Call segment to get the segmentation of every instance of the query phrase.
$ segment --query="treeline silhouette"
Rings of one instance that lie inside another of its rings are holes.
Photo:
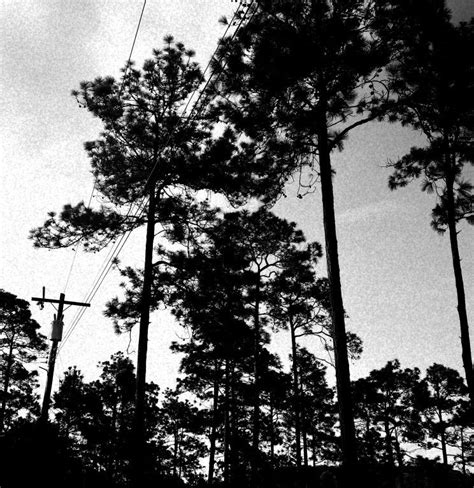
[[[127,486],[131,475],[135,371],[132,361],[121,351],[98,365],[100,375],[97,380],[86,382],[77,367],[69,367],[61,376],[59,388],[53,399],[53,414],[49,424],[42,425],[36,421],[39,405],[26,400],[16,375],[4,393],[6,412],[0,444],[2,467],[0,478],[3,487],[24,486],[43,480],[51,486]],[[248,358],[232,354],[232,373],[224,366],[226,359],[190,339],[182,347],[181,373],[176,388],[160,391],[158,384],[148,383],[146,390],[146,421],[147,443],[146,460],[147,486],[248,486],[252,461],[253,386]],[[435,363],[423,375],[418,368],[403,368],[396,359],[352,383],[359,458],[368,486],[380,486],[376,482],[405,479],[407,487],[435,480],[430,486],[470,486],[468,478],[463,479],[460,473],[468,473],[474,462],[473,429],[469,420],[467,390],[458,371]],[[278,357],[263,349],[259,472],[265,485],[286,486],[333,486],[324,482],[337,477],[336,466],[340,459],[340,441],[334,391],[327,383],[326,366],[304,347],[297,348],[298,391],[294,392],[293,372],[282,366]]]
[[[110,76],[82,82],[72,95],[104,125],[98,139],[85,143],[101,204],[67,204],[30,233],[35,246],[54,249],[80,245],[93,253],[125,238],[136,228],[146,226],[145,268],[123,268],[123,293],[109,302],[106,311],[118,334],[139,327],[137,368],[120,352],[101,365],[101,379],[87,384],[77,369],[68,369],[55,396],[51,423],[35,424],[35,368],[24,366],[46,347],[23,302],[6,292],[2,328],[2,441],[5,487],[27,482],[35,471],[18,470],[22,452],[38,455],[27,459],[54,482],[82,486],[152,486],[156,484],[223,484],[227,486],[352,486],[355,481],[364,486],[422,486],[466,486],[472,454],[471,432],[474,379],[458,233],[463,222],[474,224],[474,192],[463,168],[474,161],[474,21],[454,25],[443,0],[321,0],[251,1],[239,7],[234,33],[221,40],[210,64],[211,75],[206,81],[190,50],[169,35],[140,70],[128,62],[119,81]],[[416,369],[403,369],[396,360],[352,383],[348,364],[362,353],[362,340],[345,326],[334,206],[332,154],[344,150],[344,141],[354,129],[384,121],[406,125],[426,136],[426,144],[392,163],[391,190],[422,177],[422,189],[437,197],[431,220],[434,230],[449,235],[459,318],[465,385],[457,372],[436,363],[423,375]],[[189,339],[171,345],[183,357],[176,390],[158,393],[158,386],[146,383],[147,346],[150,312],[166,306],[189,333]],[[323,210],[325,253],[318,242],[308,243],[296,224],[279,218],[269,210],[291,179],[297,179],[299,198],[319,184]],[[270,344],[280,329],[288,330],[288,351],[279,358]],[[224,195],[235,210],[225,212],[211,204],[214,194]],[[334,391],[325,380],[326,365],[334,368],[336,383]],[[328,278],[318,275],[317,264],[325,254]],[[322,348],[309,350],[303,336],[314,336]],[[426,459],[439,448],[441,464]],[[198,103],[188,112],[189,102],[199,91]],[[52,459],[56,469],[44,468]]]

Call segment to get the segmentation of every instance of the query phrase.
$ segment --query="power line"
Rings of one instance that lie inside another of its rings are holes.
[[[81,246],[82,241],[82,237],[81,237],[78,242],[74,250],[74,254],[71,263],[69,270],[64,287],[63,293],[65,293],[70,279],[75,262],[77,257],[78,251],[78,250]],[[87,207],[90,208],[91,203],[93,196],[96,184],[96,180],[95,179],[92,189],[88,202]]]
[[[239,13],[242,5],[247,5],[244,0],[240,0],[239,5],[233,15],[232,19],[228,24],[223,37],[219,40],[218,44],[205,69],[200,81],[204,81],[205,73],[207,72],[220,48],[222,41],[232,25],[235,25],[236,19]],[[193,116],[197,109],[201,109],[202,113],[202,108],[198,105],[204,93],[212,80],[212,75],[206,82],[204,86],[200,91],[199,97],[191,110],[189,117],[192,122]],[[253,0],[248,6],[247,10],[241,17],[240,22],[232,35],[231,40],[233,40],[241,27],[245,19],[247,14],[250,10],[255,2],[255,0]],[[144,185],[144,192],[151,178],[156,170],[158,165],[158,159],[154,165]],[[199,90],[196,88],[191,95],[183,111],[185,113],[189,105],[191,100],[197,92]],[[167,143],[171,140],[171,135],[170,133]],[[193,119],[195,119],[199,114],[196,114]],[[218,61],[222,59],[221,55]],[[220,73],[216,76],[220,77]]]
[[[139,20],[137,26],[134,38],[133,40],[126,67],[119,92],[119,97],[121,95],[125,78],[129,68],[131,59],[135,45],[135,44],[141,24],[147,0],[144,0]]]
[[[146,5],[147,0],[144,0],[138,23],[136,28],[135,33],[131,47],[126,68],[124,75],[122,79],[122,83],[120,87],[119,94],[121,94],[126,75],[129,68],[135,45],[137,39]],[[81,245],[82,237],[78,243],[75,249],[74,254],[68,274],[64,288],[64,292],[65,292],[69,282],[76,259],[78,253],[78,249]],[[97,179],[95,177],[91,193],[89,198],[87,207],[90,208],[94,192],[97,185]],[[72,332],[73,328],[71,328],[69,334],[65,337],[69,337]],[[130,207],[129,212],[130,213],[132,207]],[[94,297],[97,290],[93,294]],[[108,264],[108,261],[107,264],[104,268],[105,269]],[[107,271],[104,276],[106,275],[108,271]],[[65,343],[63,342],[61,346]],[[61,347],[58,349],[61,350]],[[126,217],[128,217],[128,213]],[[112,259],[111,257],[110,263]]]
[[[109,252],[109,259],[106,258],[106,264],[102,266],[102,271],[96,279],[92,288],[86,298],[84,299],[91,302],[112,266],[112,261],[120,253],[131,233],[132,229],[125,234],[124,233],[116,244],[112,253]],[[61,345],[62,348],[69,338],[85,312],[85,310],[80,310],[76,315]],[[134,216],[140,218],[142,215],[146,206],[146,202],[143,206],[144,201],[142,201],[137,212]],[[242,0],[226,30],[224,36],[226,35],[231,25],[233,25],[241,4],[242,4]],[[238,26],[234,32],[232,37],[233,39],[240,28],[246,17],[246,12],[242,17]],[[211,64],[214,57],[218,51],[221,43],[220,41],[204,72],[205,73]],[[212,77],[207,80],[207,81],[196,103],[201,99],[202,95],[212,79]],[[145,184],[145,188],[156,166],[156,163]],[[196,113],[195,118],[200,114],[195,112],[195,106],[193,106],[192,112]],[[255,0],[254,0],[247,9],[247,13],[252,6]],[[192,98],[197,91],[196,88],[188,101]],[[171,135],[171,133],[167,141],[169,142]],[[130,213],[130,208],[127,215],[127,217]],[[197,108],[202,111],[201,107]]]
[[[129,229],[126,233],[122,234],[110,249],[104,261],[94,279],[93,284],[89,292],[84,296],[83,301],[91,302],[95,296],[113,265],[113,260],[116,258],[123,248],[129,237],[134,229]],[[72,321],[67,333],[66,333],[59,349],[60,352],[67,341],[72,334],[78,323],[84,314],[86,309],[79,309]],[[143,199],[138,206],[137,212],[137,216],[141,215],[146,204],[145,199]]]
[[[119,97],[120,97],[128,70],[130,66],[131,57],[132,57],[135,45],[137,39],[141,24],[146,5],[146,0],[144,0],[142,8],[137,26],[128,58],[125,71],[119,91]],[[66,282],[64,288],[64,292],[66,291],[70,278],[76,259],[79,248],[81,244],[82,238],[81,238],[78,243],[75,249],[74,254],[67,277]],[[89,208],[92,200],[94,191],[97,183],[97,178],[95,178],[93,186],[87,207]]]
[[[106,264],[102,266],[101,274],[97,277],[91,291],[87,296],[86,299],[90,301],[91,299],[91,294],[96,295],[94,290],[97,286],[98,282],[102,283],[105,276],[110,268],[109,264],[113,258],[117,256],[119,251],[116,253],[109,253],[109,257],[106,260]],[[203,74],[202,80],[205,74],[209,68],[215,55],[218,51],[220,45],[220,41],[219,44],[209,62]],[[225,37],[230,27],[234,22],[237,15],[238,9],[237,9],[231,21],[228,25],[224,34]],[[189,105],[189,102],[197,91],[197,88],[188,100],[186,107]],[[140,214],[136,213],[135,217],[139,217],[143,214],[143,210],[146,206],[142,206],[142,210]],[[131,206],[125,218],[129,216],[132,207]],[[209,85],[209,79],[208,81],[204,89]],[[119,249],[118,248],[120,241],[115,248],[115,249]],[[171,137],[171,133],[168,139],[168,143]],[[238,28],[239,28],[245,16],[243,18]],[[148,182],[149,178],[148,177],[145,187]],[[122,249],[123,245],[119,248]],[[198,115],[196,113],[195,117]]]
[[[202,74],[201,81],[201,82],[205,80],[205,76],[211,65],[215,55],[217,52],[219,48],[221,42],[220,40],[216,49],[210,59],[207,65]],[[233,23],[238,12],[242,5],[243,0],[241,0],[239,4],[239,5],[234,13],[232,20],[228,23],[225,31],[222,37],[223,39],[226,36],[229,30]],[[188,107],[197,90],[194,90],[192,94],[189,98],[183,111],[183,113],[186,113]]]

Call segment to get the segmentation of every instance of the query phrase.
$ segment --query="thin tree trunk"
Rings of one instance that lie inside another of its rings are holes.
[[[321,93],[321,98],[317,130],[319,159],[326,251],[327,269],[330,286],[331,313],[333,329],[337,392],[337,396],[339,409],[343,464],[349,468],[355,464],[357,460],[355,438],[355,432],[352,401],[351,396],[350,373],[348,357],[344,310],[341,287],[336,227],[334,207],[334,199],[332,179],[332,173],[326,116],[327,104],[324,93]],[[324,79],[321,84],[324,87]]]
[[[274,437],[274,415],[273,396],[271,392],[270,393],[270,414],[269,412],[270,418],[270,459],[272,470],[274,467],[275,442]]]
[[[225,359],[225,364],[224,396],[225,404],[224,431],[224,484],[227,488],[229,486],[230,476],[230,438],[231,434],[230,423],[230,370],[229,359]]]
[[[439,422],[441,427],[440,434],[441,449],[442,453],[443,464],[448,465],[447,445],[446,440],[446,430],[444,426],[443,425],[443,418],[441,409],[438,409],[438,414]]]
[[[258,467],[259,453],[260,423],[260,381],[259,377],[260,373],[260,334],[261,336],[260,325],[260,274],[258,271],[257,276],[257,281],[255,287],[254,322],[254,393],[253,417],[252,440],[251,475],[251,483],[252,487],[256,485]]]
[[[118,468],[117,464],[119,463],[117,456],[117,450],[119,434],[119,431],[117,427],[117,401],[114,401],[112,408],[112,419],[111,417],[112,434],[109,441],[110,450],[106,461],[107,467],[107,471],[110,475],[113,480]],[[117,395],[116,388],[114,386],[114,395]]]
[[[404,466],[403,453],[402,454],[400,443],[398,439],[398,435],[396,431],[394,440],[395,448],[397,459],[398,466],[400,467]]]
[[[294,325],[290,319],[290,329],[292,348],[292,362],[293,384],[294,406],[295,443],[296,445],[296,465],[298,469],[301,465],[301,434],[300,403],[298,378],[297,357],[297,352],[295,330]]]
[[[218,415],[219,386],[219,362],[215,359],[214,365],[214,369],[215,377],[214,375],[213,396],[213,411],[210,438],[209,460],[208,479],[208,484],[212,485],[214,477],[215,452],[216,450],[216,438]]]
[[[2,433],[4,429],[7,399],[8,391],[10,383],[11,373],[13,362],[13,347],[14,343],[12,339],[10,343],[9,351],[5,373],[4,380],[2,400],[1,408],[0,413],[0,433]]]
[[[239,474],[238,472],[239,466],[239,447],[238,449],[239,442],[238,419],[237,409],[236,394],[235,365],[233,360],[231,363],[230,389],[231,409],[230,408],[231,416],[230,435],[231,457],[231,486],[236,486]]]
[[[309,467],[308,466],[308,451],[307,434],[306,430],[303,426],[302,432],[303,446],[303,463],[305,468]]]
[[[141,310],[137,359],[135,410],[135,437],[134,482],[135,488],[142,488],[144,481],[145,459],[145,397],[146,377],[148,334],[150,315],[152,280],[153,282],[153,270],[152,263],[155,226],[156,192],[154,181],[150,186],[150,195],[148,204],[147,217],[146,243],[143,286],[140,305]]]
[[[392,438],[390,430],[389,422],[386,419],[384,422],[385,438],[385,442],[387,455],[390,466],[394,466],[394,456],[392,442]]]
[[[174,440],[173,459],[173,477],[177,478],[178,464],[178,454],[179,442],[178,438],[179,434],[179,430],[175,428],[174,436]]]
[[[474,377],[471,348],[469,333],[469,327],[466,306],[465,294],[457,234],[456,226],[454,200],[454,191],[453,187],[454,181],[454,177],[448,175],[446,184],[447,198],[448,224],[453,266],[457,296],[457,307],[460,325],[463,367],[465,371],[466,381],[468,386],[471,406],[474,410]]]
[[[446,437],[445,430],[443,429],[440,434],[441,446],[443,463],[444,465],[448,465],[448,457],[447,452]]]

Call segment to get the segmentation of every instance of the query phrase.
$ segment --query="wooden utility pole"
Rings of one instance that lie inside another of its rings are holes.
[[[52,386],[55,364],[57,354],[58,344],[62,339],[63,323],[63,317],[64,305],[90,307],[89,303],[74,302],[65,300],[65,294],[61,293],[59,299],[49,299],[45,298],[45,290],[43,286],[43,298],[32,297],[32,301],[37,301],[40,306],[44,306],[44,303],[58,303],[57,313],[54,317],[51,334],[50,338],[52,342],[48,363],[48,367],[47,380],[43,400],[40,419],[41,423],[46,423],[48,419],[48,416]]]

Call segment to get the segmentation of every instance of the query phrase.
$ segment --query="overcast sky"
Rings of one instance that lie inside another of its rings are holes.
[[[80,109],[70,93],[82,81],[101,75],[118,75],[129,53],[141,9],[142,1],[118,0],[1,0],[0,11],[2,25],[0,70],[1,90],[1,191],[0,287],[25,299],[40,295],[44,285],[48,297],[56,298],[64,291],[74,254],[72,250],[50,251],[34,249],[27,238],[30,229],[42,224],[48,211],[61,209],[63,204],[88,200],[93,183],[83,143],[97,137],[101,126],[86,110]],[[354,130],[342,153],[334,156],[336,209],[343,289],[348,328],[360,335],[364,343],[363,358],[352,366],[353,379],[398,357],[404,366],[426,368],[435,361],[462,370],[456,298],[448,236],[439,236],[430,229],[430,211],[434,204],[433,197],[421,192],[419,181],[397,192],[388,191],[386,162],[402,157],[412,145],[425,143],[420,135],[398,126],[377,123]],[[197,59],[204,67],[225,29],[217,22],[220,15],[229,15],[237,4],[229,0],[148,0],[133,57],[139,66],[154,48],[161,48],[163,36],[171,34],[197,52]],[[116,271],[110,273],[83,317],[61,349],[56,373],[75,363],[90,378],[95,377],[97,361],[107,360],[112,353],[127,349],[136,360],[135,335],[115,337],[111,324],[102,314],[105,302],[116,294],[120,279]],[[184,334],[165,311],[154,315],[150,330],[149,378],[165,386],[171,385],[177,373],[177,359],[168,353],[169,342]],[[297,222],[310,240],[324,241],[319,189],[301,200],[296,197],[296,186],[290,186],[286,196],[274,208],[279,215]],[[78,252],[66,290],[66,300],[83,301],[107,255],[106,251],[95,255]],[[462,224],[459,235],[469,318],[473,323],[474,268],[473,229]],[[120,255],[124,264],[143,265],[144,235],[139,231],[130,238]],[[450,4],[456,21],[474,16],[473,0],[453,0]],[[42,312],[32,303],[33,315],[47,334],[54,310],[48,305]],[[282,332],[276,337],[275,348],[287,346],[289,338]],[[66,333],[76,311],[72,308],[65,312]],[[315,343],[307,345],[317,351]],[[467,174],[474,180],[471,168]]]

